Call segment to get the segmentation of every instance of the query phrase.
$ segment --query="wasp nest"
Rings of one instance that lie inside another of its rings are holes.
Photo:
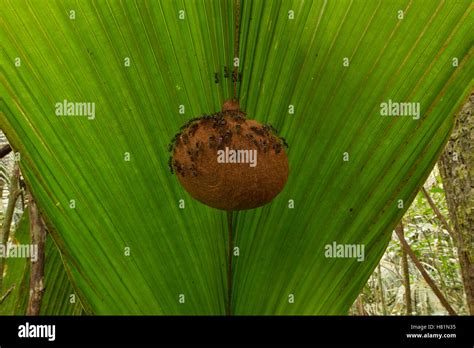
[[[285,150],[287,146],[286,141],[278,135],[272,126],[260,124],[254,120],[245,119],[245,113],[240,111],[238,101],[226,101],[223,106],[222,111],[215,114],[202,116],[188,121],[174,137],[170,146],[171,156],[169,162],[171,172],[176,174],[181,184],[192,197],[209,206],[224,210],[242,210],[255,208],[264,205],[269,202],[283,189],[288,177],[288,162]]]

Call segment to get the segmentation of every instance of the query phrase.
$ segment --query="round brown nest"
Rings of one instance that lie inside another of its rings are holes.
[[[267,204],[283,189],[288,177],[288,162],[285,150],[287,145],[285,140],[277,135],[273,127],[245,118],[245,113],[239,110],[239,104],[235,101],[226,101],[223,106],[223,111],[212,115],[205,115],[187,122],[173,140],[170,149],[172,153],[169,164],[172,172],[176,173],[181,184],[192,197],[205,204],[215,208],[229,211],[251,209]]]

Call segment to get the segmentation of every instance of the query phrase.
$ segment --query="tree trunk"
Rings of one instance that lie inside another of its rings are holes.
[[[457,247],[461,271],[469,313],[474,316],[474,268],[472,259],[474,255],[473,239],[474,223],[474,120],[473,112],[474,104],[474,94],[471,94],[470,99],[466,104],[458,116],[454,128],[453,132],[441,157],[438,162],[445,192],[449,212],[453,227],[453,238]]]
[[[386,305],[385,301],[383,285],[382,281],[381,268],[380,264],[379,262],[378,269],[378,284],[380,293],[380,297],[382,310],[382,313],[385,317],[387,314]]]
[[[31,259],[30,278],[30,285],[29,298],[26,315],[39,315],[40,313],[42,299],[45,288],[44,285],[44,259],[46,232],[44,224],[36,204],[36,203],[30,193],[29,200],[30,234],[31,238],[31,244],[37,246],[37,259],[35,260]]]
[[[402,249],[402,259],[403,277],[403,281],[405,289],[405,293],[406,315],[411,317],[412,313],[411,292],[409,273],[409,269],[408,260],[407,254],[403,248]],[[403,235],[404,235],[404,230],[403,223],[401,222],[397,225],[396,229]]]

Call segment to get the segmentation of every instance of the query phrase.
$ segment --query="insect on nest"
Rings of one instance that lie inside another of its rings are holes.
[[[192,197],[209,206],[219,209],[231,211],[256,208],[267,204],[281,192],[286,183],[289,171],[286,150],[288,146],[285,139],[278,136],[276,131],[271,125],[263,125],[256,121],[246,118],[246,114],[241,110],[238,101],[228,100],[223,104],[222,111],[189,120],[174,137],[169,147],[171,156],[168,162],[171,172],[176,174],[180,183]]]

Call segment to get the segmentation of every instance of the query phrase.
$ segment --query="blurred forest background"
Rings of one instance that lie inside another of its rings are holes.
[[[440,159],[395,231],[384,255],[351,309],[350,315],[474,315],[474,278],[473,259],[474,213],[474,131],[474,121],[473,117],[474,95],[472,95],[459,114],[452,134]],[[408,247],[403,247],[399,235],[406,240]]]

